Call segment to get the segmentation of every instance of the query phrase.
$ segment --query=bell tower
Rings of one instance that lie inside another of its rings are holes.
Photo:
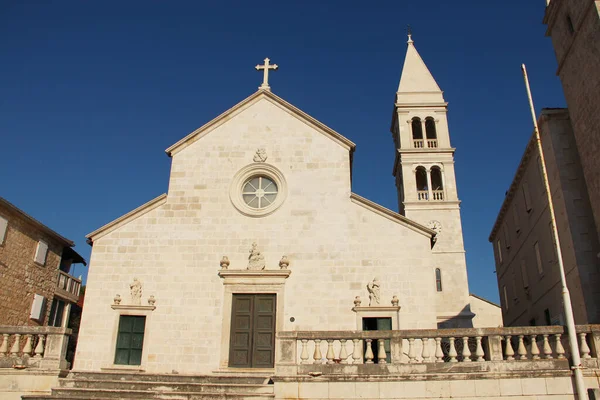
[[[460,202],[458,198],[454,168],[454,150],[451,146],[447,118],[447,104],[444,99],[443,93],[417,51],[409,33],[406,55],[395,102],[391,130],[396,150],[393,170],[398,191],[399,212],[409,218],[433,229],[438,233],[432,252],[435,264],[431,272],[432,283],[436,288],[436,301],[438,313],[438,325],[445,327],[470,326],[472,315],[469,305],[469,296],[460,212]]]

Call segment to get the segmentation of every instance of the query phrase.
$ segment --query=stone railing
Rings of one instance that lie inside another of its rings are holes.
[[[427,139],[427,147],[430,148],[437,148],[438,146],[438,144],[437,139]]]
[[[424,140],[422,139],[413,139],[413,147],[416,148],[424,148]]]
[[[53,370],[60,369],[67,369],[69,366],[66,360],[66,354],[68,339],[72,331],[66,328],[46,327],[22,326],[0,326],[0,368],[15,368],[19,369],[32,368]]]
[[[79,296],[81,289],[81,280],[74,277],[64,272],[59,270],[58,273],[57,289],[55,293],[61,297],[69,300],[72,302],[78,302]]]
[[[427,200],[429,199],[429,195],[428,190],[417,190],[417,197],[419,201]]]
[[[442,190],[432,190],[432,194],[433,200],[439,201],[443,201],[444,199],[444,191]]]
[[[372,364],[383,373],[408,373],[442,369],[449,364],[472,365],[481,371],[484,365],[517,361],[542,362],[553,362],[568,370],[568,338],[564,327],[560,326],[542,327],[483,328],[381,331],[333,331],[313,332],[309,331],[281,332],[277,334],[278,352],[277,370],[283,374],[306,373],[315,369],[337,373],[378,373],[367,368]],[[581,358],[592,367],[597,367],[597,351],[600,347],[600,325],[583,325],[577,327]],[[520,368],[540,368],[523,364]]]

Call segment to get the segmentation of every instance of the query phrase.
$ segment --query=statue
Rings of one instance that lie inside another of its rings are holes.
[[[131,301],[132,305],[141,305],[142,287],[142,285],[140,281],[136,278],[134,278],[134,280],[132,284],[130,284],[131,296]]]
[[[256,242],[254,242],[250,251],[248,267],[246,268],[249,270],[265,270],[265,263],[264,256],[258,251]]]
[[[380,303],[380,283],[377,277],[375,277],[372,282],[367,283],[367,287],[369,294],[369,300],[370,298],[369,306],[373,306],[381,304]]]

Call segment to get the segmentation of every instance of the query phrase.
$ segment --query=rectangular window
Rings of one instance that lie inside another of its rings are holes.
[[[6,236],[8,225],[8,220],[2,217],[0,217],[0,244],[1,246],[4,242]]]
[[[436,284],[436,288],[437,292],[441,292],[442,290],[442,284],[441,271],[438,267],[435,271]]]
[[[520,265],[522,278],[523,286],[526,289],[528,289],[529,285],[527,272],[525,260],[521,260]]]
[[[42,322],[44,318],[45,303],[45,299],[42,295],[35,294],[34,297],[31,310],[30,317],[32,319]]]
[[[532,205],[529,191],[528,184],[524,182],[522,187],[525,204],[525,208],[528,213],[531,212],[532,208]]]
[[[37,264],[41,265],[45,265],[48,249],[48,245],[45,241],[40,240],[37,245],[36,251],[35,253],[34,260]]]
[[[51,306],[49,319],[48,322],[48,326],[61,327],[62,325],[64,314],[65,305],[66,305],[64,301],[54,298]]]
[[[129,316],[121,315],[120,317],[119,324],[115,355],[115,364],[124,365],[141,365],[142,352],[145,329],[146,316]]]
[[[509,308],[509,306],[507,292],[506,286],[503,286],[503,294],[505,310],[508,310]]]
[[[496,243],[499,264],[503,262],[502,251],[502,247],[500,239],[498,239]]]
[[[518,214],[518,210],[516,206],[514,206],[513,209],[513,218],[516,232],[518,233],[521,231],[519,218]]]
[[[542,275],[544,271],[540,252],[539,247],[539,243],[535,241],[534,248],[538,272],[541,276]]]

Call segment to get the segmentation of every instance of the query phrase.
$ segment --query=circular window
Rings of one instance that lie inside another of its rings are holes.
[[[255,176],[246,181],[242,190],[242,196],[245,203],[250,207],[257,209],[262,209],[267,207],[272,204],[276,200],[278,192],[277,184],[273,180],[266,176]]]
[[[230,191],[230,198],[234,206],[242,213],[249,216],[262,216],[267,215],[276,210],[285,200],[287,188],[284,178],[280,171],[271,165],[260,163],[247,166],[238,172],[235,176],[232,183]]]

